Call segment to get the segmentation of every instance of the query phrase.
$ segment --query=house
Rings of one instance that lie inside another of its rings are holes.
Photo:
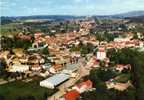
[[[0,53],[0,59],[3,58],[6,60],[8,59],[8,55],[10,54],[10,51],[3,51],[1,52]]]
[[[39,71],[41,68],[42,67],[38,64],[34,64],[31,66],[31,70],[34,71]]]
[[[116,70],[118,70],[120,72],[125,69],[130,69],[131,71],[131,65],[129,64],[125,65],[121,64],[117,64],[116,66]]]
[[[78,59],[81,55],[80,52],[77,51],[76,53],[76,51],[71,53],[71,57],[78,57]]]
[[[42,73],[41,71],[40,76],[45,77],[47,77],[49,74],[49,72],[47,71],[46,71]]]
[[[112,81],[108,81],[107,80],[106,85],[108,89],[112,89],[113,88],[117,90],[122,91],[126,90],[130,85],[131,87],[131,83],[129,81],[126,83],[117,83]]]
[[[144,42],[143,41],[139,41],[139,46],[140,48],[144,47]]]
[[[23,33],[19,33],[17,37],[17,38],[28,41],[31,41],[32,37],[29,35],[24,35]]]
[[[126,83],[116,83],[114,87],[116,89],[120,91],[123,91],[127,89],[131,84],[128,82]]]
[[[90,58],[90,59],[87,63],[86,68],[97,67],[99,67],[99,62],[98,62],[96,57],[94,57]]]
[[[64,99],[67,100],[78,100],[76,99],[80,96],[79,92],[76,91],[76,90],[72,90],[68,92],[64,95]]]
[[[60,64],[54,64],[52,67],[54,68],[56,72],[61,70],[62,69],[62,65]]]
[[[131,38],[126,37],[128,38],[123,38],[117,37],[119,38],[115,38],[114,41],[115,42],[119,42],[117,43],[123,42],[130,41]]]
[[[21,63],[20,64],[19,58],[14,56],[11,60],[12,65],[13,64],[17,64],[20,65]]]
[[[50,67],[49,70],[50,73],[55,74],[56,72],[56,70],[52,67]]]
[[[42,68],[45,69],[50,69],[51,68],[51,64],[50,63],[46,63],[42,65]]]
[[[89,80],[83,82],[79,84],[78,84],[71,88],[74,90],[79,91],[77,92],[81,93],[87,90],[92,88],[92,82]]]
[[[108,68],[110,61],[110,59],[109,58],[105,58],[104,60],[106,68],[107,66]]]
[[[43,34],[43,33],[38,32],[34,34],[34,38],[36,39],[40,38]]]
[[[13,49],[14,54],[18,57],[21,58],[25,55],[24,50],[20,48],[15,48],[17,49]]]
[[[25,64],[29,63],[28,62],[28,56],[24,55],[26,56],[24,56],[20,58],[19,59],[20,63]]]
[[[28,63],[31,64],[39,64],[39,61],[37,57],[39,55],[36,55],[32,54],[34,55],[29,55],[28,59]]]
[[[24,72],[29,71],[29,65],[16,64],[13,64],[13,65],[9,67],[9,72]]]

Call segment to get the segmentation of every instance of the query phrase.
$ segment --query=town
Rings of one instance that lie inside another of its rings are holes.
[[[141,29],[144,27],[144,23],[130,18],[125,19],[121,18],[99,18],[90,16],[86,17],[56,21],[38,20],[28,20],[21,22],[15,22],[19,23],[14,30],[10,29],[7,31],[4,29],[2,29],[1,39],[0,58],[1,62],[0,71],[0,100],[120,100],[122,97],[122,100],[136,100],[135,92],[137,93],[137,98],[139,94],[141,99],[137,99],[138,100],[142,100],[144,91],[143,85],[144,63],[144,29]],[[3,27],[10,24],[5,24],[0,27]],[[11,24],[15,24],[14,22]]]

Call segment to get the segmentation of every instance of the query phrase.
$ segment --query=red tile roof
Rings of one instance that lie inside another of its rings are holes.
[[[77,98],[77,96],[78,98],[80,94],[75,90],[74,90],[67,92],[64,96],[65,100],[76,100]]]
[[[62,68],[62,65],[60,64],[56,64],[52,66],[55,70],[58,70]]]
[[[116,67],[119,68],[130,68],[131,70],[131,65],[129,64],[126,65],[122,64],[117,64]]]
[[[98,50],[100,52],[105,52],[105,47],[99,47]]]
[[[86,81],[81,83],[76,86],[79,88],[80,88],[85,85],[88,87],[86,88],[92,88],[92,82],[89,80]]]

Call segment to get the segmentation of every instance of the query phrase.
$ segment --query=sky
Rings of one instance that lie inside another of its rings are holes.
[[[38,15],[108,15],[115,14],[132,11],[143,10],[144,10],[144,0],[0,0],[0,8],[1,12],[0,15],[3,16],[21,16]]]

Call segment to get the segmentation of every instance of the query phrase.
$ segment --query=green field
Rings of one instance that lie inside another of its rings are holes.
[[[128,82],[129,79],[130,81],[131,74],[127,73],[128,74],[123,74],[119,75],[117,79],[116,78],[116,82],[124,83]]]
[[[18,23],[9,23],[11,24],[1,25],[0,28],[1,31],[0,32],[1,35],[6,36],[10,35],[14,35],[22,31],[16,27],[20,26],[19,25]]]
[[[20,97],[32,96],[36,99],[34,100],[41,100],[44,96],[45,93],[48,97],[49,96],[53,94],[57,91],[57,89],[53,90],[45,88],[39,86],[39,81],[35,81],[27,83],[20,81],[16,81],[18,82],[14,82],[3,85],[0,86],[0,96],[4,96],[5,99],[3,100],[17,100],[15,99],[19,97],[22,96]]]

